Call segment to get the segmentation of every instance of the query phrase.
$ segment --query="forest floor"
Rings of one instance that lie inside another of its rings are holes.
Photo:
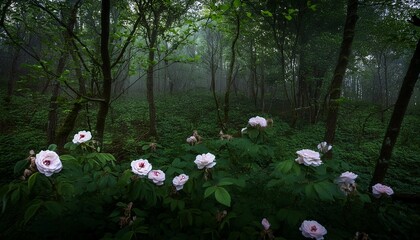
[[[146,139],[148,127],[148,106],[146,101],[138,98],[125,98],[113,103],[109,115],[104,143],[106,152],[110,152],[120,161],[130,161],[137,159],[145,153],[145,147],[152,141],[158,143],[160,148],[171,148],[172,145],[184,143],[195,129],[204,139],[218,139],[220,129],[216,121],[217,117],[214,101],[210,93],[197,93],[189,92],[156,98],[159,139]],[[333,158],[345,161],[352,167],[351,171],[357,173],[359,186],[368,186],[377,160],[391,111],[383,112],[375,105],[360,102],[346,101],[341,106],[335,142],[333,148]],[[27,157],[29,150],[33,149],[37,151],[47,148],[45,132],[48,112],[45,96],[16,96],[9,105],[3,103],[0,107],[0,150],[1,154],[0,185],[20,176],[12,172],[14,163]],[[261,113],[246,96],[233,96],[231,100],[230,121],[227,134],[239,137],[241,128],[246,127],[249,118],[257,115],[273,119],[277,135],[271,141],[276,144],[275,159],[295,159],[297,150],[307,148],[316,150],[317,145],[322,139],[326,125],[322,120],[315,124],[310,124],[302,119],[298,120],[294,127],[290,126],[288,117],[283,109],[271,109],[269,113]],[[392,156],[391,164],[384,182],[399,193],[420,193],[420,168],[416,167],[419,163],[420,149],[420,113],[418,105],[410,108],[404,120],[400,134]],[[80,130],[89,130],[89,123],[95,123],[94,104],[89,104],[89,111],[83,111],[79,116],[76,132]],[[405,204],[409,212],[417,212],[418,220],[420,208],[418,204]],[[69,106],[64,103],[60,114],[65,114]]]

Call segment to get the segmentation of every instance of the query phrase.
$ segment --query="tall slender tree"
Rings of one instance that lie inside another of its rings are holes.
[[[419,39],[406,74],[403,81],[391,118],[386,131],[379,157],[376,164],[370,186],[374,185],[374,184],[383,182],[390,163],[392,152],[398,137],[404,117],[407,108],[415,86],[420,74],[420,39]],[[411,21],[415,26],[420,27],[420,18],[413,16]]]
[[[341,46],[337,64],[334,73],[332,81],[329,88],[328,97],[328,111],[326,123],[326,129],[324,139],[328,144],[333,144],[335,135],[338,116],[339,105],[339,101],[341,96],[341,89],[344,77],[348,64],[355,32],[356,23],[358,18],[357,15],[358,4],[358,0],[348,0],[347,7],[347,14],[346,18]],[[328,152],[327,157],[332,157],[332,151]]]

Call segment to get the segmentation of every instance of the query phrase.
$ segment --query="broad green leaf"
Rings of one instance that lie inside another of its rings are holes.
[[[308,183],[305,187],[304,189],[306,197],[310,199],[315,199],[317,195],[317,194],[314,188],[314,184],[312,183]]]
[[[234,0],[233,4],[235,8],[237,8],[241,6],[241,0]]]
[[[204,193],[204,198],[206,198],[215,192],[215,191],[217,187],[216,186],[212,186],[207,188],[206,189]]]
[[[359,193],[359,198],[362,202],[369,203],[371,202],[371,199],[369,195],[367,194],[363,194]]]
[[[280,220],[284,221],[290,225],[290,226],[294,226],[298,224],[305,216],[305,213],[299,210],[288,208],[282,208],[277,212],[277,216]]]
[[[57,145],[55,144],[51,144],[48,146],[48,150],[52,151],[56,151],[57,147]]]
[[[217,187],[215,191],[215,197],[218,202],[229,207],[230,207],[231,201],[231,197],[229,193],[225,188],[221,187]]]
[[[24,160],[17,161],[14,167],[14,173],[16,174],[23,175],[23,172],[24,170],[29,164],[28,160],[24,159]]]
[[[293,160],[287,160],[280,162],[276,167],[276,171],[280,172],[284,174],[290,173],[289,172],[292,168],[294,164],[295,164]]]
[[[67,182],[59,182],[61,183],[57,184],[57,192],[62,196],[69,196],[73,195],[75,190],[73,185],[71,183]]]
[[[61,214],[64,209],[64,207],[59,203],[55,201],[45,201],[43,205],[50,213],[57,216]]]
[[[33,174],[29,177],[28,182],[28,187],[29,191],[32,191],[32,189],[35,184],[37,178],[40,173],[38,172],[37,172]]]
[[[132,236],[133,238],[134,233],[133,231],[129,231],[125,233],[125,234],[118,238],[118,239],[125,240],[131,240]]]
[[[318,196],[321,200],[330,201],[334,201],[334,197],[333,196],[332,191],[335,191],[335,189],[332,189],[330,185],[328,183],[324,182],[318,182],[313,185],[316,192],[317,192]],[[334,184],[334,188],[336,187]]]
[[[60,158],[61,161],[77,161],[77,160],[74,156],[70,155],[61,155]]]
[[[42,203],[42,201],[40,200],[35,200],[34,203],[29,206],[26,210],[24,216],[24,224],[26,224],[36,213],[40,207]]]

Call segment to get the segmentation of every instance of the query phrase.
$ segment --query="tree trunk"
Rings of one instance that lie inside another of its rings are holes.
[[[148,136],[151,137],[157,137],[157,127],[156,112],[156,108],[154,98],[154,75],[153,77],[154,71],[154,54],[155,56],[154,44],[151,43],[149,47],[149,56],[148,54],[149,65],[147,71],[147,78],[146,82],[147,88],[147,99],[149,107],[149,122],[150,124]],[[153,38],[155,42],[156,38],[156,34]]]
[[[8,103],[12,102],[11,101],[15,86],[17,73],[18,64],[18,60],[20,56],[20,54],[21,48],[17,47],[14,49],[13,59],[11,65],[11,70],[9,76],[9,78],[7,84],[7,94],[5,98],[5,102]]]
[[[383,182],[390,162],[392,151],[393,149],[400,131],[401,125],[408,105],[415,86],[420,73],[420,40],[419,40],[416,47],[415,51],[404,79],[396,102],[394,108],[383,142],[379,157],[377,161],[371,182],[371,186],[377,183]]]
[[[104,135],[106,118],[108,113],[112,87],[112,79],[110,58],[108,44],[109,46],[110,22],[110,0],[102,0],[101,13],[101,50],[100,50],[102,62],[101,68],[102,72],[103,80],[103,86],[102,93],[103,101],[100,102],[96,125],[97,139],[102,147],[103,144],[103,137]]]
[[[222,126],[223,131],[227,131],[227,125],[229,121],[230,98],[230,93],[233,80],[233,74],[236,57],[236,44],[239,37],[240,31],[240,19],[238,13],[235,13],[236,21],[236,27],[235,25],[236,31],[231,46],[231,57],[228,71],[226,81],[226,89],[224,99],[224,121],[223,128]]]
[[[349,57],[351,52],[351,48],[354,36],[354,32],[357,20],[357,16],[358,0],[348,0],[347,11],[347,15],[345,24],[344,29],[343,38],[337,64],[334,72],[334,76],[329,89],[328,113],[326,123],[326,130],[324,138],[324,142],[325,141],[330,144],[333,144],[334,140],[338,116],[339,99],[341,96],[341,88],[347,66]],[[327,158],[332,158],[332,151],[328,151]]]

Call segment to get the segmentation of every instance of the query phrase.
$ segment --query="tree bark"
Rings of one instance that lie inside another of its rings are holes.
[[[223,131],[227,131],[227,125],[229,121],[230,98],[230,93],[233,80],[233,76],[234,66],[236,58],[236,44],[239,37],[240,31],[240,19],[238,13],[235,12],[235,18],[236,22],[235,29],[235,33],[231,46],[231,55],[229,67],[227,76],[226,81],[226,89],[224,99],[224,121],[223,128],[222,126]]]
[[[397,140],[405,113],[418,78],[420,73],[420,40],[419,40],[416,47],[415,51],[404,79],[396,102],[394,108],[383,142],[379,157],[377,161],[371,182],[371,186],[377,183],[383,182],[389,165],[393,149]]]
[[[358,0],[348,0],[347,9],[347,13],[346,20],[344,28],[343,38],[337,64],[334,73],[333,79],[330,86],[329,90],[328,113],[326,123],[326,130],[324,140],[325,141],[330,144],[333,144],[335,135],[338,116],[339,104],[339,100],[341,96],[341,90],[342,84],[347,67],[349,58],[351,52],[351,48],[354,36],[354,32],[357,20],[357,16]],[[332,155],[332,151],[329,151],[326,157],[331,159]]]
[[[102,147],[105,128],[106,117],[108,113],[112,87],[111,63],[110,60],[109,47],[110,21],[110,0],[102,0],[101,13],[101,56],[102,62],[101,67],[103,79],[103,86],[102,93],[103,101],[100,102],[96,125],[97,139]]]
[[[17,48],[14,48],[13,59],[11,65],[11,69],[7,83],[7,94],[5,98],[5,102],[8,103],[10,103],[11,102],[15,87],[17,77],[18,61],[20,54],[21,49],[19,47],[15,47]]]

